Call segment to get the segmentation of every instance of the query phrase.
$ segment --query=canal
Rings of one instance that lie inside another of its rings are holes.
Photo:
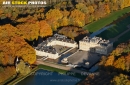
[[[76,74],[73,73],[63,74],[55,72],[53,72],[45,70],[40,69],[38,70],[37,71],[26,78],[15,85],[74,85],[78,83],[81,79],[75,77],[71,77],[74,75]],[[71,76],[69,76],[69,75],[73,75]]]

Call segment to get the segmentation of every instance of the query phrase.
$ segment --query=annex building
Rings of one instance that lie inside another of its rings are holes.
[[[80,41],[79,42],[79,49],[81,50],[88,51],[92,52],[106,55],[110,53],[113,49],[113,43],[108,40],[103,39],[99,37],[93,37],[91,38],[87,36],[85,37]]]

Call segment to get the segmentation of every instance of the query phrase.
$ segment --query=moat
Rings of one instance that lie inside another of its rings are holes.
[[[62,74],[55,72],[53,72],[45,70],[39,69],[41,70],[38,70],[33,74],[29,76],[20,82],[15,85],[76,85],[81,79],[75,77],[69,76],[66,74]],[[72,72],[71,75],[74,75]]]

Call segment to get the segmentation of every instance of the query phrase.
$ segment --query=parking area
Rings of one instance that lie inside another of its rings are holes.
[[[99,61],[101,58],[102,57],[98,56],[98,54],[87,52],[89,51],[78,51],[78,52],[68,58],[69,65],[70,64],[82,66],[88,68],[89,68]],[[90,63],[86,66],[85,63],[88,62]]]

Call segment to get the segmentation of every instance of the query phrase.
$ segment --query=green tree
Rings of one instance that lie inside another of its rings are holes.
[[[24,61],[21,59],[19,63],[17,65],[17,69],[18,69],[20,74],[22,75],[26,75],[31,71],[30,67],[26,65]]]

